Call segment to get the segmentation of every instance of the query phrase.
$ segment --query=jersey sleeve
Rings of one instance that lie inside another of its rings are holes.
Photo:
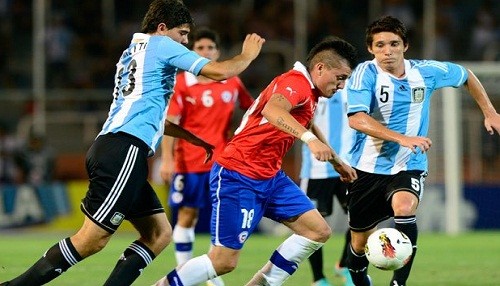
[[[250,93],[244,85],[243,83],[239,77],[235,77],[235,79],[237,86],[238,90],[238,94],[239,108],[243,110],[247,110],[252,104],[254,100]]]
[[[164,39],[159,44],[159,49],[163,51],[169,51],[163,53],[164,57],[168,64],[182,70],[188,71],[198,76],[201,70],[210,60],[199,55],[195,52],[190,50],[183,45],[174,41],[167,37],[163,37]]]
[[[349,114],[359,112],[364,112],[369,113],[371,105],[373,94],[372,90],[375,85],[376,75],[370,62],[365,62],[357,67],[349,79],[346,85],[347,99],[348,106],[347,113]]]
[[[450,87],[458,87],[464,84],[468,77],[468,73],[464,66],[449,62],[429,61],[429,66],[432,67],[435,74],[436,84],[435,88]]]
[[[309,82],[303,75],[295,74],[289,74],[282,77],[275,82],[275,85],[273,90],[273,94],[277,93],[282,95],[294,106],[300,105],[306,101],[309,100],[311,92],[311,86]]]

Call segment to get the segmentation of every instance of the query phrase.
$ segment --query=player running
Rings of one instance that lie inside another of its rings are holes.
[[[207,254],[193,258],[183,265],[178,267],[159,280],[156,285],[196,285],[214,277],[230,272],[235,269],[242,247],[264,216],[288,226],[294,233],[275,250],[267,264],[255,274],[248,285],[280,285],[297,270],[299,264],[325,243],[331,234],[330,227],[301,189],[281,169],[282,159],[298,137],[307,144],[316,158],[322,161],[331,161],[343,180],[351,181],[357,178],[355,172],[339,158],[320,133],[313,134],[309,129],[319,97],[331,97],[335,91],[344,87],[345,80],[349,77],[355,64],[355,48],[343,40],[334,37],[323,40],[310,51],[305,65],[297,61],[293,69],[275,78],[262,92],[244,116],[238,129],[212,168],[210,182],[213,205],[211,231],[211,238],[214,246]]]

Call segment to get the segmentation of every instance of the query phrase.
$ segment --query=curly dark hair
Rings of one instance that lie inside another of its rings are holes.
[[[194,32],[189,35],[191,35],[189,43],[190,43],[190,47],[191,49],[194,44],[194,42],[198,41],[201,39],[208,39],[214,42],[216,46],[217,49],[220,49],[220,38],[219,34],[215,31],[209,28],[205,27],[198,27]]]
[[[373,40],[373,35],[377,33],[384,32],[390,32],[395,34],[401,37],[405,46],[408,44],[408,32],[403,22],[396,18],[392,16],[384,16],[372,22],[367,28],[366,31],[366,46],[371,47]]]
[[[312,48],[309,53],[306,60],[306,65],[310,70],[317,62],[323,62],[331,68],[338,67],[340,61],[345,60],[349,63],[350,68],[353,69],[357,64],[357,51],[355,47],[346,41],[338,37],[334,36],[328,36],[321,41]]]
[[[174,28],[184,24],[188,24],[193,27],[194,25],[194,21],[188,9],[182,1],[176,0],[154,0],[149,6],[149,8],[142,22],[141,33],[152,33],[156,31],[159,24],[164,22],[168,29]]]

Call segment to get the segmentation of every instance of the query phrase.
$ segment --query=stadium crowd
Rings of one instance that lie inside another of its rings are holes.
[[[147,8],[148,1],[136,1],[130,0],[114,1],[114,9],[105,10],[102,1],[76,1],[52,0],[47,10],[46,44],[47,78],[47,87],[62,88],[110,88],[113,84],[109,79],[114,71],[108,68],[114,64],[116,54],[127,44],[129,34],[140,26],[140,16]],[[464,0],[437,0],[436,46],[436,60],[471,60],[475,61],[500,60],[498,49],[500,30],[498,19],[500,12],[500,2],[491,0],[468,1]],[[278,41],[292,45],[294,38],[294,17],[293,0],[265,0],[243,1],[217,0],[185,0],[186,5],[193,11],[193,16],[198,26],[208,26],[221,32],[223,55],[248,32],[257,32],[270,41]],[[33,1],[22,1],[0,0],[0,87],[5,88],[30,88],[31,80],[33,33]],[[368,0],[356,1],[341,0],[337,1],[316,0],[308,2],[308,25],[307,29],[309,46],[327,34],[332,34],[345,38],[357,46],[364,46],[363,32],[370,15]],[[422,58],[423,18],[423,3],[418,0],[381,0],[382,14],[391,14],[404,20],[410,31],[412,47],[412,57]],[[258,89],[269,80],[243,75],[243,79],[250,89]]]

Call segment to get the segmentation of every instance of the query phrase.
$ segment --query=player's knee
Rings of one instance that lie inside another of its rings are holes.
[[[392,206],[395,216],[408,216],[415,215],[417,207],[419,202],[417,197],[413,193],[405,191],[399,191],[394,194],[392,200]]]
[[[395,217],[396,216],[408,216],[415,215],[415,212],[416,210],[413,204],[405,203],[402,203],[394,205],[393,209]]]
[[[94,254],[102,250],[106,246],[110,239],[111,234],[101,235],[93,234],[95,235],[89,235],[81,231],[71,237],[72,243],[77,250],[80,255],[84,258]]]
[[[158,228],[160,229],[156,229],[148,239],[149,239],[151,244],[155,245],[157,249],[161,251],[165,248],[171,243],[172,239],[172,229],[170,228]]]
[[[100,251],[106,246],[109,239],[103,238],[97,238],[95,239],[86,240],[82,243],[84,244],[79,244],[78,249],[77,249],[80,255],[85,258],[96,253]]]
[[[237,265],[237,260],[233,259],[227,259],[221,260],[220,258],[219,261],[215,262],[213,262],[214,268],[216,272],[219,276],[233,271],[236,267]]]
[[[307,236],[306,237],[314,241],[323,243],[327,241],[331,236],[332,234],[332,230],[330,226],[328,224],[324,223],[323,225],[319,226]]]
[[[215,248],[211,250],[208,254],[210,260],[215,271],[219,276],[233,271],[237,266],[239,256],[238,252],[226,250],[219,248],[215,247]]]
[[[94,247],[95,252],[98,252],[102,250],[107,244],[109,240],[110,239],[104,238],[103,239],[99,239],[95,245],[95,249]]]
[[[157,255],[162,251],[171,243],[172,239],[172,231],[171,227],[157,227],[152,229],[151,229],[146,232],[141,232],[141,236],[140,240],[144,243]]]

